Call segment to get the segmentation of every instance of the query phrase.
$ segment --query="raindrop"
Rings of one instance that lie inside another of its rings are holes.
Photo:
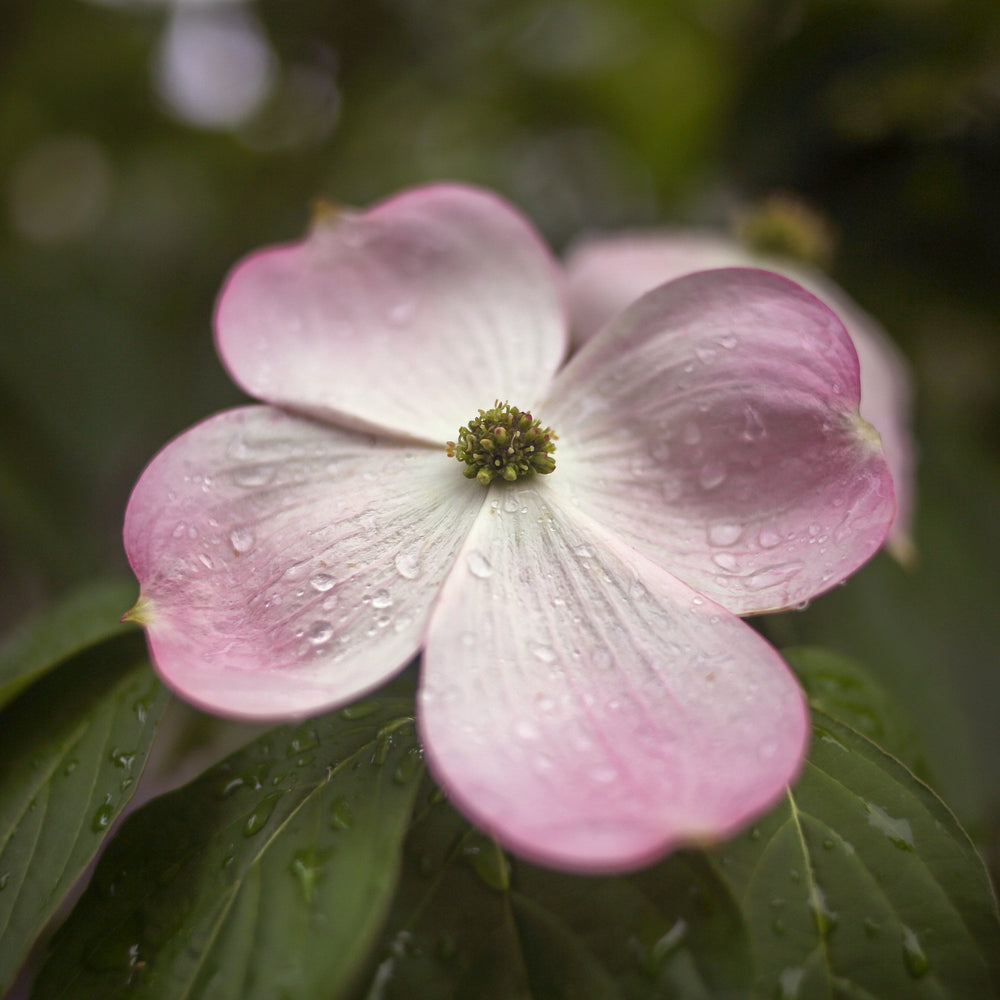
[[[297,879],[306,902],[311,903],[316,886],[323,874],[323,863],[326,859],[324,853],[313,849],[303,849],[295,852],[289,870]]]
[[[593,559],[595,556],[595,551],[590,545],[582,544],[573,548],[574,555],[581,559]]]
[[[699,346],[694,350],[699,361],[704,364],[711,364],[716,360],[718,353],[714,347],[708,346]]]
[[[930,969],[930,963],[915,932],[904,924],[902,928],[902,945],[904,962],[908,972],[915,978],[922,978]]]
[[[867,814],[868,822],[887,837],[893,845],[902,850],[913,851],[915,846],[911,825],[908,820],[901,818],[893,818],[878,806],[872,803],[865,803]]]
[[[267,465],[257,465],[238,469],[233,475],[233,479],[236,485],[245,488],[255,488],[264,486],[271,482],[275,474],[274,466]]]
[[[739,569],[739,563],[737,559],[733,554],[720,552],[713,555],[712,558],[713,563],[728,573],[736,573]]]
[[[230,534],[230,542],[235,553],[239,555],[247,552],[253,547],[254,541],[254,536],[247,528],[236,528]]]
[[[492,576],[493,570],[492,566],[489,561],[483,553],[477,550],[471,550],[467,556],[467,565],[470,573],[474,576],[480,579],[487,579]]]
[[[353,810],[348,799],[344,796],[340,795],[333,800],[330,807],[330,826],[335,829],[340,830],[344,830],[348,829],[352,826],[354,821]]]
[[[718,523],[709,526],[707,533],[708,540],[711,545],[723,547],[735,544],[740,538],[743,532],[743,526],[738,524],[722,523]]]
[[[544,663],[552,663],[556,661],[557,657],[557,653],[551,646],[533,641],[529,643],[529,650],[536,659]]]
[[[284,793],[280,790],[270,793],[262,798],[256,807],[247,818],[243,827],[243,835],[249,837],[258,833],[264,826],[273,812],[278,802]]]
[[[104,803],[96,810],[91,822],[91,829],[96,833],[100,833],[108,829],[113,818],[115,810],[110,800],[110,796],[106,796]]]
[[[383,589],[378,591],[373,595],[371,603],[374,608],[383,609],[393,606],[393,598],[387,590]]]
[[[725,481],[727,474],[725,465],[719,461],[713,461],[707,463],[701,468],[698,479],[700,486],[705,490],[710,490],[719,486]]]
[[[779,1000],[797,1000],[800,987],[805,976],[805,969],[800,966],[791,966],[785,968],[779,975],[777,996]]]
[[[330,623],[324,620],[320,620],[313,623],[306,633],[306,638],[311,645],[316,646],[323,645],[329,641],[333,634],[333,629]]]
[[[520,504],[516,495],[512,492],[508,492],[504,500],[503,506],[505,511],[509,513],[514,513],[518,511]]]
[[[768,526],[761,527],[758,537],[758,542],[762,548],[769,549],[776,547],[782,542],[782,537],[780,533]]]
[[[761,591],[787,582],[801,570],[802,564],[798,562],[782,563],[760,569],[745,578],[745,586],[752,591]]]
[[[402,759],[397,766],[393,774],[393,781],[397,784],[406,784],[419,772],[422,762],[422,756],[419,748],[415,747],[409,747]]]
[[[397,553],[394,559],[395,568],[399,575],[405,579],[412,580],[419,577],[421,570],[420,560],[416,549],[411,549]]]
[[[698,444],[701,440],[701,430],[694,421],[690,421],[685,426],[682,433],[682,440],[685,445],[693,445]]]
[[[335,584],[335,580],[330,574],[324,573],[318,573],[310,579],[310,584],[316,592],[324,593],[332,589]]]
[[[390,323],[400,326],[406,325],[412,320],[416,310],[416,302],[411,299],[407,299],[398,301],[390,307],[387,313],[387,317]]]
[[[751,406],[747,405],[744,409],[744,425],[742,431],[741,436],[744,441],[749,443],[761,440],[766,436],[767,432],[763,422],[759,414]]]

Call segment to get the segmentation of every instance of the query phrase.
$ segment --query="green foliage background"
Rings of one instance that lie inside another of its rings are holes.
[[[238,257],[260,245],[298,237],[316,197],[362,205],[418,181],[452,178],[493,186],[524,208],[559,250],[583,230],[663,223],[727,224],[735,208],[779,190],[801,194],[828,217],[840,237],[834,277],[891,331],[913,364],[917,390],[916,430],[920,449],[916,566],[906,571],[882,554],[842,589],[763,626],[778,645],[820,644],[862,662],[909,717],[921,746],[923,771],[995,867],[1000,840],[1000,663],[1000,516],[1000,5],[990,0],[284,0],[246,5],[7,0],[0,44],[0,635],[73,586],[126,572],[119,527],[129,490],[148,459],[167,439],[208,414],[241,401],[213,354],[211,309],[223,275]],[[249,16],[270,48],[274,88],[250,119],[233,127],[203,127],[182,119],[158,90],[154,73],[173,18],[181,13]]]

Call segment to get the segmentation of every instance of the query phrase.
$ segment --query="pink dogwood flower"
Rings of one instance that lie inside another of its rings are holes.
[[[783,274],[803,286],[835,310],[849,332],[859,356],[861,375],[861,415],[879,431],[895,486],[897,513],[887,540],[888,550],[905,565],[913,560],[915,553],[912,537],[914,498],[914,447],[910,431],[911,395],[908,364],[879,323],[823,274],[803,264],[749,250],[734,239],[709,230],[678,230],[635,231],[593,236],[579,241],[567,256],[569,298],[574,344],[583,344],[633,300],[662,283],[695,271],[727,267],[757,267]]]
[[[183,697],[212,712],[260,721],[302,717],[344,704],[377,687],[423,650],[416,719],[431,771],[458,807],[507,848],[540,863],[587,872],[623,871],[649,862],[676,845],[724,838],[775,801],[799,770],[809,735],[802,690],[775,650],[738,616],[794,606],[839,583],[880,547],[895,511],[891,480],[876,436],[858,415],[858,357],[837,316],[798,285],[762,270],[734,269],[691,275],[643,296],[564,365],[567,328],[559,267],[527,221],[491,193],[437,184],[403,193],[365,212],[320,216],[305,241],[256,252],[236,267],[223,288],[216,312],[217,347],[234,380],[265,403],[219,413],[169,443],[140,477],[127,509],[124,542],[142,591],[132,616],[145,625],[153,659],[166,682]]]

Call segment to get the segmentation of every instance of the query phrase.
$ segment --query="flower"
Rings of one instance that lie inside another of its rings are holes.
[[[910,378],[906,361],[880,325],[822,273],[799,262],[746,249],[736,240],[707,229],[623,232],[581,239],[569,252],[566,263],[574,342],[582,345],[633,300],[658,285],[694,271],[727,267],[758,267],[786,275],[828,304],[839,316],[853,340],[861,365],[861,415],[879,431],[895,486],[897,513],[887,540],[887,548],[904,566],[915,559],[912,531],[914,496],[914,448],[909,428],[911,412]]]
[[[219,413],[168,444],[143,473],[129,502],[123,535],[142,592],[132,616],[144,624],[157,670],[177,693],[207,710],[245,719],[297,718],[341,705],[377,687],[423,649],[416,719],[431,771],[458,807],[507,848],[537,862],[588,872],[620,871],[647,863],[679,843],[723,838],[775,801],[798,771],[807,742],[808,716],[800,688],[775,650],[737,616],[794,606],[841,581],[881,546],[894,510],[891,481],[876,436],[858,415],[858,361],[849,338],[831,310],[789,280],[758,270],[729,269],[688,276],[642,297],[565,365],[566,323],[560,269],[531,227],[509,206],[486,191],[434,184],[403,193],[363,213],[328,213],[301,243],[262,250],[236,266],[222,290],[215,317],[218,352],[237,383],[267,403]],[[512,482],[491,455],[517,432],[519,474]],[[554,469],[531,458],[540,442],[554,443]]]

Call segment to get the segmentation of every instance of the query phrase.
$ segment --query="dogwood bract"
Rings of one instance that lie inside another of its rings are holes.
[[[662,283],[699,270],[727,267],[756,267],[775,271],[801,284],[835,310],[850,335],[859,356],[861,375],[861,413],[879,432],[894,482],[898,510],[886,542],[890,550],[904,565],[915,557],[912,537],[914,448],[910,436],[910,380],[906,361],[878,323],[829,279],[804,264],[743,248],[736,240],[706,229],[630,231],[591,236],[576,243],[566,260],[573,339],[577,345],[584,343],[634,299]]]
[[[764,271],[733,269],[695,274],[651,291],[564,365],[567,334],[559,268],[532,228],[509,206],[486,191],[437,184],[405,192],[365,212],[322,215],[304,242],[258,251],[236,267],[223,287],[216,313],[217,347],[234,380],[265,403],[218,414],[168,444],[141,476],[127,508],[124,542],[142,589],[133,617],[144,623],[158,672],[179,695],[210,711],[245,719],[276,720],[318,713],[371,691],[424,650],[416,719],[431,771],[461,810],[510,850],[537,861],[579,871],[619,871],[647,863],[678,843],[723,838],[773,802],[797,773],[807,744],[808,718],[800,688],[776,652],[738,616],[791,607],[839,583],[879,548],[894,514],[893,486],[875,433],[860,419],[858,357],[837,316],[798,285]]]

